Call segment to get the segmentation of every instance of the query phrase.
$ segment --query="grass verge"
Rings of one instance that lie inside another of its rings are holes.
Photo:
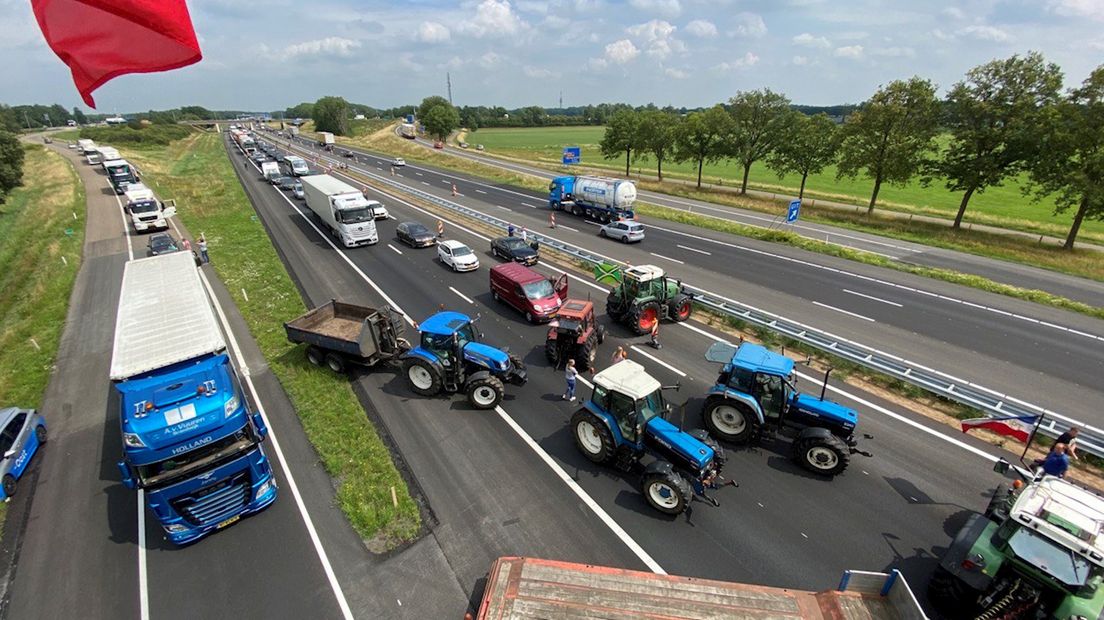
[[[81,264],[85,218],[85,194],[75,170],[59,155],[41,146],[25,146],[24,185],[15,189],[0,209],[0,317],[0,406],[39,407],[53,370],[73,286]],[[6,515],[7,503],[0,503],[0,525]]]
[[[241,186],[221,142],[220,134],[195,134],[164,147],[135,150],[126,154],[144,170],[144,179],[161,197],[177,199],[182,220],[193,234],[206,233],[214,268],[231,294],[273,372],[289,396],[307,434],[336,488],[337,501],[358,534],[375,550],[387,550],[414,538],[421,527],[419,511],[381,438],[368,419],[346,378],[310,366],[300,347],[287,342],[282,323],[306,311],[301,298]],[[393,490],[397,498],[397,507],[392,501]]]

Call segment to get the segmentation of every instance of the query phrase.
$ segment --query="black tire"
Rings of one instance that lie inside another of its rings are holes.
[[[586,458],[595,463],[606,464],[612,461],[616,451],[612,435],[605,423],[585,409],[580,409],[571,418],[572,435],[576,445]]]
[[[597,339],[598,344],[603,344],[606,338],[607,334],[606,328],[600,325],[596,327]]]
[[[1007,483],[1002,483],[997,486],[991,499],[984,513],[987,518],[994,520],[995,513],[999,510],[1003,512],[1007,512],[1007,501],[1010,495],[1010,489]]]
[[[48,439],[48,433],[46,427],[42,425],[38,425],[35,429],[35,435],[37,440],[39,444],[45,444]]]
[[[558,340],[552,339],[547,339],[545,345],[545,354],[548,361],[554,368],[558,368],[559,360],[559,347]]]
[[[669,315],[674,322],[682,322],[689,319],[692,313],[692,300],[688,295],[682,294],[678,294],[668,303]]]
[[[624,315],[619,309],[612,296],[607,299],[606,310],[607,315],[614,321],[620,323],[622,320]]]
[[[654,473],[645,476],[642,482],[641,490],[648,504],[658,511],[670,515],[679,515],[687,509],[692,496],[692,491],[688,481],[675,471],[663,473]]]
[[[433,365],[429,362],[421,358],[413,357],[406,359],[403,363],[403,373],[411,390],[420,395],[425,396],[433,396],[439,393],[442,388],[442,379]],[[411,378],[411,372],[416,366],[428,373],[428,385],[419,386]]]
[[[642,335],[650,333],[651,326],[641,327],[641,318],[650,311],[655,313],[655,321],[659,321],[662,316],[658,302],[654,301],[648,301],[637,305],[630,310],[627,314],[626,321],[630,329],[637,335]]]
[[[497,292],[493,290],[492,291],[492,296],[493,300],[497,302],[501,302],[501,298]]]
[[[325,358],[326,354],[324,350],[314,345],[309,345],[306,350],[306,357],[311,364],[317,366],[322,366],[325,362]]]
[[[702,411],[703,423],[711,435],[736,446],[746,444],[752,437],[759,423],[757,416],[748,406],[733,399],[717,398],[710,398],[704,403]]]
[[[607,234],[604,228],[601,228],[599,231],[599,236],[602,237],[607,237]]]
[[[936,609],[943,613],[945,617],[954,619],[961,618],[973,618],[979,610],[977,604],[978,592],[960,580],[942,566],[937,566],[929,581],[928,588],[928,598]]]
[[[824,476],[833,476],[845,470],[849,464],[850,458],[850,451],[847,445],[839,438],[833,435],[829,435],[825,437],[813,437],[794,441],[794,457],[800,465],[809,471]]]
[[[585,341],[577,350],[575,358],[579,371],[586,371],[594,368],[595,366],[597,351],[597,344],[596,339],[593,335]]]
[[[524,317],[528,323],[535,323],[534,317],[531,312],[527,311],[524,313]]]
[[[11,474],[5,474],[2,479],[2,486],[5,496],[10,498],[15,495],[17,488],[17,481]]]
[[[344,359],[341,355],[334,353],[328,353],[325,357],[325,361],[328,368],[335,373],[342,374],[346,372],[346,363]]]
[[[625,234],[621,236],[620,240],[621,242],[626,244],[629,243],[628,237],[627,234]]]
[[[481,410],[492,409],[499,405],[504,395],[504,386],[501,380],[487,373],[477,373],[468,380],[465,386],[465,391],[472,406]]]

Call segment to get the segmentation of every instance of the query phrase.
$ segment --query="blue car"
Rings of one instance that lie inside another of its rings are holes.
[[[17,482],[27,469],[31,460],[41,445],[45,444],[48,436],[44,419],[36,410],[9,407],[0,410],[0,453],[3,459],[0,465],[0,491],[4,500],[14,495],[17,488]]]

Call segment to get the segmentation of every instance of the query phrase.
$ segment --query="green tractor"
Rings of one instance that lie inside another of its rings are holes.
[[[984,514],[972,514],[957,534],[931,578],[928,593],[932,603],[949,618],[1068,619],[1104,617],[1104,498],[1057,477],[1034,475],[1001,459],[994,469],[1002,474],[1013,468],[1027,484],[1018,479],[1012,487],[1004,483],[998,486]]]
[[[652,265],[640,265],[621,269],[617,268],[605,269],[603,276],[617,281],[607,299],[606,311],[613,321],[627,325],[637,336],[649,333],[657,322],[664,320],[679,322],[687,320],[692,312],[692,299],[683,289],[681,281],[667,277],[662,268]]]

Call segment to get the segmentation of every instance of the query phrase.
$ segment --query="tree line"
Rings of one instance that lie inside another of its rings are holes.
[[[1085,219],[1104,219],[1104,64],[1096,69],[1080,86],[1062,92],[1062,70],[1036,52],[992,61],[973,68],[939,100],[935,85],[920,76],[883,85],[840,124],[822,112],[811,116],[798,111],[785,95],[766,89],[742,92],[717,106],[683,115],[657,109],[621,109],[611,116],[599,148],[606,160],[624,157],[627,177],[631,161],[648,156],[655,161],[660,181],[665,161],[696,163],[699,188],[704,164],[733,160],[743,169],[740,193],[746,193],[750,168],[760,160],[780,176],[790,173],[800,176],[799,198],[803,198],[807,178],[835,164],[838,178],[866,177],[873,184],[867,212],[872,214],[882,185],[904,185],[917,178],[926,185],[940,181],[949,190],[963,193],[953,226],[959,229],[972,197],[1026,172],[1025,193],[1037,201],[1047,197],[1055,199],[1055,213],[1076,210],[1064,247],[1070,250]],[[941,148],[936,139],[943,132],[949,134],[949,144]]]

